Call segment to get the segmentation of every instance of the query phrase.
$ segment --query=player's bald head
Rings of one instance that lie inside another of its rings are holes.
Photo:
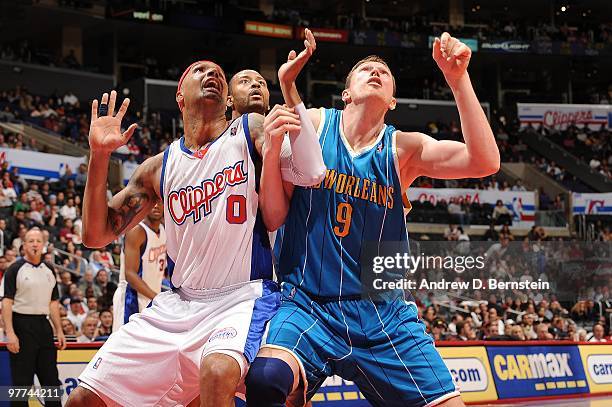
[[[250,69],[245,69],[240,71],[233,75],[229,82],[229,91],[230,95],[232,95],[234,86],[235,84],[240,78],[254,76],[254,77],[258,77],[264,80],[265,82],[265,79],[258,71]]]

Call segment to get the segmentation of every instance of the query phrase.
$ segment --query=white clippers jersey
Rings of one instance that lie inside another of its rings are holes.
[[[161,284],[163,279],[166,266],[166,235],[164,226],[160,225],[159,235],[143,222],[138,223],[142,227],[146,234],[146,239],[144,248],[141,252],[140,263],[138,271],[139,276],[151,289],[157,293],[161,292]],[[125,255],[122,247],[121,257],[120,282],[125,281]],[[142,296],[147,305],[150,300],[139,294],[139,300]]]
[[[270,279],[272,275],[270,246],[262,220],[258,215],[258,195],[256,189],[255,167],[252,158],[254,151],[248,128],[248,116],[244,115],[231,123],[224,133],[211,144],[205,153],[194,153],[185,147],[184,137],[172,143],[164,153],[160,190],[164,203],[164,214],[167,237],[168,270],[173,287],[185,287],[191,289],[212,289],[263,278]]]

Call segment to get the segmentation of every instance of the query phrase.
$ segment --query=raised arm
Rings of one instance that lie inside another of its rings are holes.
[[[295,185],[304,186],[311,186],[320,182],[325,175],[326,168],[324,163],[316,129],[319,125],[321,115],[319,109],[306,109],[298,93],[295,82],[298,76],[316,49],[316,42],[311,30],[305,29],[304,49],[298,54],[293,50],[289,53],[287,61],[279,69],[278,75],[281,88],[286,105],[292,113],[298,114],[301,124],[299,132],[288,132],[288,140],[284,140],[283,148],[281,150],[281,168],[283,179]],[[283,113],[277,109],[278,114]]]
[[[465,143],[445,140],[439,141],[421,133],[399,133],[397,142],[403,181],[405,177],[408,184],[417,177],[423,175],[436,178],[455,178],[482,177],[498,172],[500,164],[500,154],[492,130],[472,86],[467,70],[471,55],[469,47],[445,32],[440,38],[436,38],[433,45],[433,57],[444,76],[453,93],[459,113]]]
[[[112,91],[109,97],[106,93],[102,96],[100,113],[98,117],[98,101],[94,99],[92,106],[89,142],[91,151],[83,204],[83,243],[87,246],[93,248],[102,247],[110,243],[127,230],[143,219],[145,215],[157,202],[159,194],[159,178],[163,154],[148,159],[138,167],[126,187],[116,195],[108,203],[106,197],[106,188],[108,176],[108,169],[111,153],[119,147],[127,143],[137,126],[133,123],[125,132],[121,133],[121,121],[129,105],[129,99],[125,99],[116,115],[114,113],[116,98],[116,92]]]

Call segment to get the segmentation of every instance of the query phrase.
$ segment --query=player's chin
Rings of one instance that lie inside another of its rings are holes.
[[[266,106],[263,101],[250,101],[246,107],[243,111],[250,113],[258,113],[264,115],[266,114]]]

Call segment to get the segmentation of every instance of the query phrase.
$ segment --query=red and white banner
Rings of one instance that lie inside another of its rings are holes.
[[[293,39],[293,26],[268,23],[263,22],[249,21],[245,21],[245,33],[254,35],[279,38]]]
[[[612,215],[612,193],[572,193],[572,213],[575,215],[579,214],[592,215]]]
[[[535,202],[535,193],[524,191],[508,191],[446,188],[408,188],[408,199],[413,202],[431,202],[434,206],[440,201],[450,202],[451,200],[458,201],[464,201],[469,204],[474,203],[487,204],[495,205],[498,200],[501,200],[506,207],[513,213],[513,226],[524,228],[528,228],[534,225],[536,207]]]
[[[332,42],[347,43],[349,39],[348,30],[342,30],[322,28],[309,28],[312,32],[316,40],[322,42]],[[297,30],[297,37],[304,40],[305,34],[304,36],[305,28],[300,26]]]
[[[575,125],[580,128],[587,126],[592,130],[599,130],[602,126],[609,129],[612,128],[612,105],[608,105],[546,104],[524,103],[517,103],[518,115],[522,128],[530,124],[537,128],[539,125],[558,130],[564,130],[570,125]]]

